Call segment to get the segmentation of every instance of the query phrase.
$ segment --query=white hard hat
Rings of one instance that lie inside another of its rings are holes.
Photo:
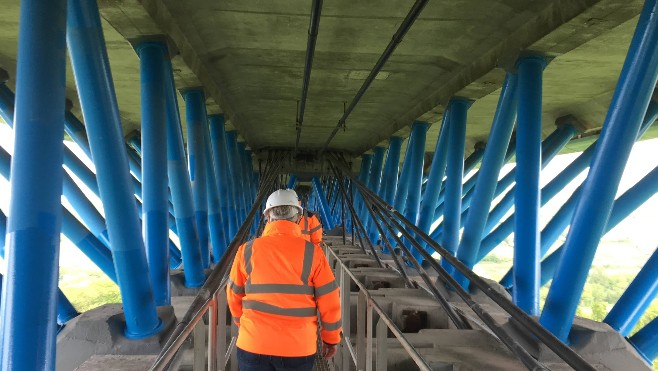
[[[279,189],[271,194],[268,198],[266,203],[266,207],[262,214],[267,215],[267,213],[271,208],[279,206],[292,206],[298,209],[298,213],[301,214],[303,213],[303,209],[299,204],[297,195],[295,191],[291,189]]]

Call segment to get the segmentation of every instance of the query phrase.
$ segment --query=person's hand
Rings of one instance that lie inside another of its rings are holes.
[[[322,345],[322,357],[327,360],[331,359],[337,352],[338,344],[328,344],[323,342]]]

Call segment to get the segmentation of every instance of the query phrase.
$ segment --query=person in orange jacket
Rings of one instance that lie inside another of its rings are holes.
[[[321,353],[326,360],[335,355],[341,338],[341,312],[338,286],[327,260],[320,247],[304,239],[298,223],[303,211],[298,204],[296,192],[289,190],[277,190],[269,196],[264,212],[267,222],[262,236],[246,243],[239,247],[232,266],[227,287],[227,299],[234,322],[239,326],[237,353],[240,371],[271,370],[312,370],[317,349],[318,311],[322,327],[320,333],[322,341]]]
[[[302,215],[298,223],[301,228],[302,237],[308,241],[312,242],[314,244],[319,245],[322,241],[322,233],[323,235],[322,225],[316,214],[308,210],[303,210]]]

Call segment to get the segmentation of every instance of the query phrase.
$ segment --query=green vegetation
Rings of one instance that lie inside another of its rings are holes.
[[[121,299],[118,286],[102,273],[98,270],[93,270],[79,269],[71,267],[63,267],[60,269],[59,286],[75,307],[80,313],[108,303],[121,303]]]
[[[637,273],[637,266],[633,271],[624,266],[613,265],[607,258],[605,264],[592,267],[581,298],[576,314],[581,317],[602,321],[629,285]],[[476,266],[476,272],[485,277],[499,281],[512,265],[512,258],[495,254],[490,254]],[[634,329],[632,335],[645,325],[658,316],[658,297],[652,303]],[[541,299],[540,304],[543,308],[550,285],[550,281],[540,292]],[[658,371],[658,362],[654,362],[654,368]]]

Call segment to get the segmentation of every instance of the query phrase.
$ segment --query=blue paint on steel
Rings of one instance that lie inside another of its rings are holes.
[[[515,241],[513,278],[514,282],[513,299],[516,305],[530,315],[539,315],[539,267],[540,261],[539,240],[540,176],[541,166],[542,90],[543,70],[547,63],[543,56],[531,55],[520,58],[517,62],[519,95],[516,144],[516,165],[514,201],[516,215],[515,220]]]
[[[640,319],[658,293],[658,249],[656,249],[652,255],[607,315],[603,321],[619,332],[623,336],[628,336]]]
[[[540,319],[541,324],[563,341],[567,340],[586,278],[600,238],[606,225],[622,173],[637,135],[658,76],[658,0],[647,0],[644,5],[607,115],[587,178],[583,185],[582,196],[577,205],[565,245],[565,249],[546,300],[545,306]]]
[[[0,82],[0,117],[2,117],[5,122],[13,121],[14,115],[14,93],[7,87],[5,82]]]
[[[169,185],[171,192],[177,229],[181,245],[181,254],[184,267],[185,286],[194,288],[202,286],[205,280],[205,276],[202,264],[201,252],[194,211],[193,199],[183,141],[182,131],[177,99],[177,92],[175,88],[171,64],[168,59],[165,64],[166,101],[167,149],[167,160]]]
[[[162,144],[166,142],[166,110],[165,59],[167,55],[167,49],[166,44],[158,42],[145,42],[138,45],[136,49],[140,59],[140,88],[141,94],[142,140],[141,150],[143,165],[142,170],[143,200],[142,215],[142,227],[149,268],[149,274],[153,289],[155,302],[157,306],[169,305],[171,301],[169,268],[168,209],[167,147]]]
[[[297,177],[295,174],[291,174],[288,183],[287,188],[295,190],[294,189],[297,183]]]
[[[477,180],[479,174],[479,170],[475,170],[477,171],[463,183],[462,192],[464,196],[462,199],[462,209],[464,209],[464,205],[470,206],[470,200],[472,197],[472,192]],[[481,148],[477,148],[464,162],[464,175],[471,171],[479,163],[482,158],[485,150]],[[443,214],[445,190],[445,182],[441,188],[441,192],[439,195],[437,207],[435,210],[434,217],[435,221],[439,219]],[[505,162],[508,162],[513,156],[515,152],[515,142],[511,142],[507,150],[505,157]]]
[[[658,318],[654,318],[651,322],[646,325],[628,340],[633,345],[650,365],[658,356]]]
[[[5,255],[6,230],[7,222],[7,218],[5,214],[0,209],[0,254],[3,258]]]
[[[374,154],[369,175],[366,182],[366,186],[376,193],[377,193],[380,184],[385,152],[386,150],[384,147],[378,146],[374,148]],[[376,241],[378,236],[378,231],[369,214],[364,220],[364,227],[366,230],[371,241]]]
[[[413,161],[414,161],[412,148],[414,139],[412,135],[410,135],[407,144],[405,155],[399,177],[397,190],[395,194],[394,204],[394,208],[399,211],[403,213],[406,205],[407,199],[407,195],[409,187],[409,170]]]
[[[363,154],[362,159],[361,166],[358,180],[365,183],[370,171],[370,168],[372,164],[372,154]],[[357,204],[356,211],[360,219],[364,221],[364,216],[363,212],[367,210],[363,210],[364,206],[363,200],[359,192],[356,192],[355,203]]]
[[[57,292],[57,323],[60,325],[64,325],[70,320],[76,317],[80,314],[75,308],[63,292],[58,287]]]
[[[72,0],[69,4],[67,22],[67,42],[87,130],[92,156],[95,162],[101,199],[103,203],[112,249],[113,257],[123,303],[127,328],[125,332],[128,337],[137,338],[152,336],[161,330],[162,324],[157,316],[152,289],[148,275],[148,270],[138,215],[128,168],[128,163],[118,109],[97,6],[95,2]]]
[[[449,120],[448,158],[446,171],[445,202],[442,239],[443,247],[455,256],[458,248],[460,224],[464,157],[466,124],[467,120],[467,111],[472,102],[468,100],[460,98],[452,98],[449,104],[448,109],[450,115]],[[448,263],[442,260],[442,266],[451,273],[454,268]]]
[[[315,192],[318,197],[319,201],[320,210],[322,218],[323,229],[330,230],[334,229],[333,221],[327,210],[329,210],[329,206],[327,201],[325,195],[324,191],[322,190],[322,186],[318,177],[313,177],[312,182]]]
[[[404,215],[408,220],[417,221],[420,208],[421,187],[424,159],[426,136],[427,130],[429,126],[426,122],[416,121],[412,124],[411,133],[413,139],[411,142],[411,154],[412,162],[409,163],[409,168],[407,178],[407,195]],[[412,253],[415,258],[420,261],[421,257],[419,252],[412,248]]]
[[[89,159],[92,159],[89,144],[87,137],[86,131],[81,121],[74,115],[68,110],[65,115],[65,131],[73,140],[85,153]]]
[[[245,206],[245,216],[249,209],[250,209],[251,203],[249,194],[251,189],[250,184],[251,183],[245,161],[245,144],[239,141],[236,145],[238,165],[240,169],[239,176],[240,174],[241,190],[242,190],[241,194],[243,198],[243,203]]]
[[[219,188],[217,178],[220,175],[215,173],[215,162],[218,160],[213,158],[212,150],[210,141],[209,126],[205,106],[203,112],[205,126],[204,124],[201,129],[204,143],[205,160],[207,177],[206,176],[208,197],[208,219],[210,239],[212,247],[213,259],[213,263],[218,263],[226,250],[228,243],[225,233],[226,229],[221,211]]]
[[[488,217],[484,232],[486,234],[491,232],[505,215],[514,203],[515,187],[513,184],[516,176],[516,168],[512,168],[498,183],[494,197],[497,197],[510,186],[512,186],[502,199],[496,205],[490,213]],[[558,128],[545,139],[541,145],[541,168],[545,167],[559,152],[575,134],[575,130],[569,125],[563,125]]]
[[[239,227],[238,218],[236,212],[235,193],[233,189],[234,185],[231,179],[230,165],[228,160],[227,145],[224,126],[224,117],[221,115],[212,115],[209,117],[210,123],[210,127],[211,139],[215,161],[214,164],[221,196],[220,201],[222,215],[224,216],[224,222],[228,225],[227,236],[229,241],[233,239],[236,234]]]
[[[202,266],[207,269],[210,265],[209,235],[208,222],[208,205],[206,171],[205,145],[202,132],[203,128],[206,124],[205,115],[205,97],[203,91],[198,89],[183,91],[183,95],[186,105],[187,137],[188,159],[188,164],[191,184],[194,201],[196,223],[201,251]]]
[[[389,139],[389,147],[388,147],[386,160],[382,176],[381,185],[379,194],[387,203],[393,205],[398,184],[398,175],[401,147],[403,138],[394,136]]]
[[[465,264],[471,268],[474,266],[481,239],[495,191],[498,180],[498,176],[505,160],[505,156],[514,126],[514,121],[516,113],[517,100],[516,75],[508,73],[504,82],[493,121],[487,146],[484,151],[484,156],[473,193],[473,202],[467,215],[464,229],[457,253],[457,257]],[[456,271],[456,279],[464,288],[468,289],[469,281],[460,273]]]
[[[62,188],[62,173],[65,90],[65,34],[66,0],[43,1],[27,0],[20,3],[19,33],[16,81],[17,85],[15,115],[15,144],[12,164],[13,172],[10,182],[11,191],[6,246],[6,273],[3,284],[2,319],[2,368],[11,370],[55,369],[56,302],[61,215],[60,197]]]
[[[418,219],[418,227],[426,233],[429,233],[432,224],[434,220],[434,212],[439,201],[438,199],[446,169],[448,153],[449,119],[449,111],[445,111],[443,118],[439,136],[437,140],[429,174],[427,180],[427,186],[422,198],[422,202]],[[424,246],[426,245],[421,239],[420,243]]]
[[[244,200],[241,194],[242,190],[242,186],[240,182],[240,170],[241,168],[238,163],[237,150],[237,132],[233,131],[228,131],[225,133],[226,137],[226,147],[228,156],[229,172],[230,176],[229,178],[232,183],[233,195],[233,201],[235,204],[237,219],[237,225],[240,226],[246,216]]]
[[[617,199],[614,203],[604,231],[603,235],[607,233],[615,227],[651,197],[658,192],[658,168],[655,168],[637,183]],[[552,278],[557,267],[553,265],[554,261],[547,262],[546,267],[542,260],[542,277],[547,277],[546,281],[542,280],[542,285]],[[562,255],[565,245],[561,245],[552,255]],[[575,208],[576,202],[579,198],[576,194],[573,202],[572,200],[571,213]],[[564,224],[564,229],[568,224],[568,220]],[[547,245],[545,253],[551,245]]]

